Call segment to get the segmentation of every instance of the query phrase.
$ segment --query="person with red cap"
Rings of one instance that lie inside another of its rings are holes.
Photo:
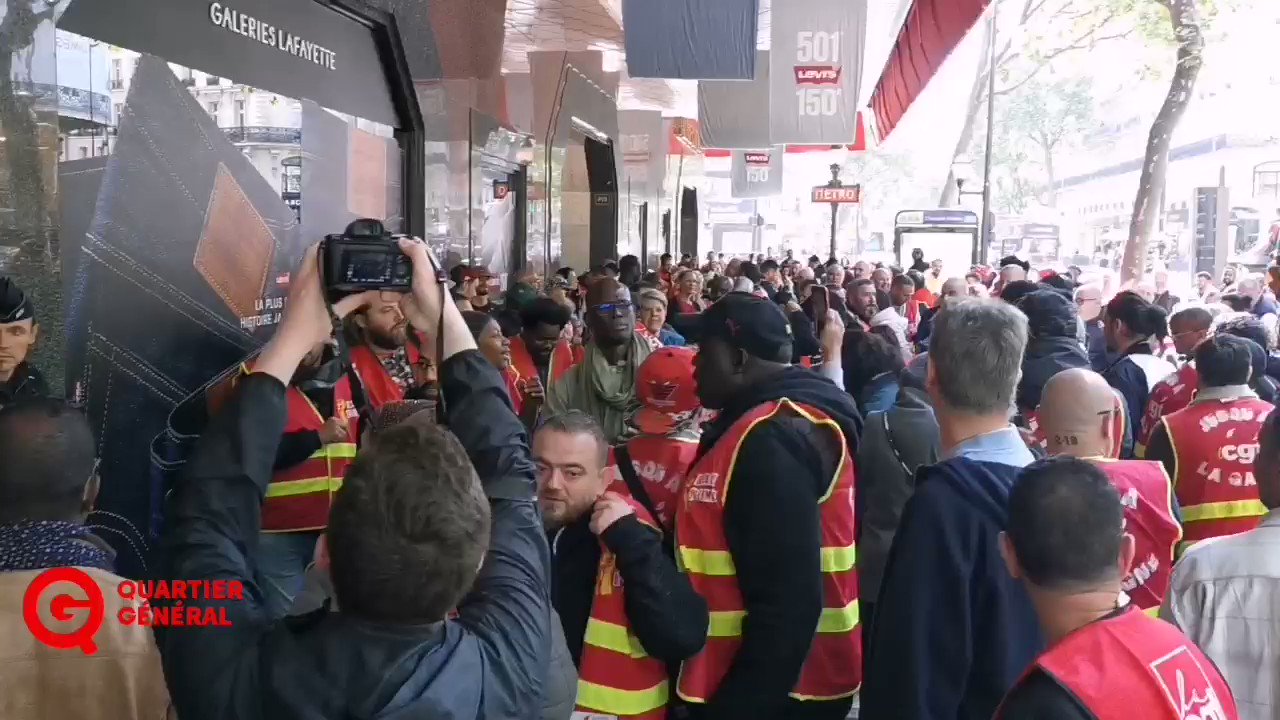
[[[607,472],[625,484],[633,497],[651,511],[666,530],[670,531],[679,489],[697,452],[700,436],[701,409],[693,376],[693,359],[696,353],[691,348],[663,347],[651,354],[637,370],[636,397],[641,406],[631,421],[639,434],[611,449]]]

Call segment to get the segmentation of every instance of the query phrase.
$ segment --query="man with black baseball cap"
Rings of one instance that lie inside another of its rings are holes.
[[[862,660],[855,567],[855,516],[853,458],[862,422],[850,397],[812,370],[791,366],[793,335],[785,314],[774,302],[734,291],[700,314],[690,339],[700,344],[694,367],[698,395],[704,407],[721,411],[717,419],[705,427],[698,453],[677,503],[675,528],[678,563],[707,602],[713,618],[704,650],[683,663],[676,690],[695,718],[845,718],[860,683]]]
[[[26,361],[39,336],[39,327],[36,322],[34,306],[26,295],[13,281],[6,277],[0,277],[0,407],[21,398],[49,396],[49,389],[41,374]]]

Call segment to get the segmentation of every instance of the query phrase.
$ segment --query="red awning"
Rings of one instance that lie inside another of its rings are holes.
[[[867,149],[867,138],[865,116],[860,110],[857,117],[855,138],[853,143],[846,146],[849,151],[863,151]],[[785,153],[792,153],[824,152],[839,148],[839,145],[785,145]],[[708,148],[703,151],[704,157],[730,157],[731,150]]]
[[[870,106],[875,118],[877,134],[881,141],[889,135],[949,55],[981,17],[991,0],[914,0],[870,101]]]

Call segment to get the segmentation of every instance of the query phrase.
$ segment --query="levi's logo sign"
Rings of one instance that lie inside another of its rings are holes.
[[[830,85],[839,84],[841,76],[842,68],[835,66],[812,66],[795,66],[794,70],[796,83],[804,85]]]
[[[747,164],[766,165],[770,163],[770,153],[744,153],[744,159]]]

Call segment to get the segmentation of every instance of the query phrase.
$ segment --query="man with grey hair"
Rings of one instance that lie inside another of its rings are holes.
[[[1013,683],[1044,647],[1035,611],[1024,591],[1003,571],[997,538],[1006,525],[1009,494],[1020,471],[1034,459],[1010,419],[1028,336],[1027,318],[1015,308],[994,298],[950,301],[935,319],[925,382],[939,426],[941,462],[919,470],[915,492],[903,512],[883,578],[871,630],[861,701],[862,717],[919,720],[934,718],[990,718]]]

